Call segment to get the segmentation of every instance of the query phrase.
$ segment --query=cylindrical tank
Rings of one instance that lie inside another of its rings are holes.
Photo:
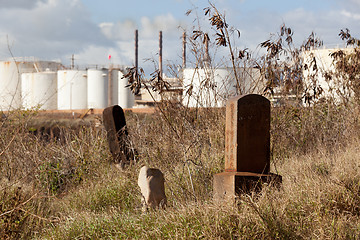
[[[106,108],[108,105],[108,70],[106,69],[100,69],[102,70],[94,69],[89,69],[87,73],[88,77],[88,83],[87,100],[88,108],[93,108],[97,109]]]
[[[118,79],[118,105],[122,107],[123,108],[131,108],[134,106],[135,100],[135,96],[130,89],[131,88],[126,87],[128,84],[128,80],[125,78],[123,78],[124,74],[120,71],[119,70]]]
[[[225,106],[226,101],[231,97],[235,96],[237,92],[236,91],[236,80],[234,76],[234,73],[232,68],[217,68],[219,69],[214,69],[213,76],[214,76],[214,80],[217,91],[216,94],[217,92],[216,100],[218,100],[220,104],[220,106]]]
[[[22,104],[25,109],[30,109],[39,107],[40,110],[55,110],[57,107],[57,72],[50,72],[27,73],[23,73],[21,76],[21,88]]]
[[[83,70],[62,70],[57,72],[58,100],[58,110],[66,110],[83,109],[87,109],[87,71]]]
[[[183,69],[183,85],[184,89],[183,96],[183,105],[190,107],[220,107],[225,106],[226,100],[230,97],[236,95],[236,86],[235,79],[233,73],[230,69],[226,68],[216,69],[189,69]]]
[[[61,67],[61,63],[48,61],[40,61],[21,59],[17,59],[9,61],[4,61],[0,62],[0,110],[8,110],[17,109],[21,108],[21,74],[24,73],[38,72],[42,72],[46,70],[55,71]]]
[[[118,99],[118,83],[119,69],[111,69],[111,72],[109,69],[109,76],[110,80],[109,89],[109,101],[110,99],[109,105],[115,105],[119,104]]]

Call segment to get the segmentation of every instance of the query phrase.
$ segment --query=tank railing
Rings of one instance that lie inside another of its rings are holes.
[[[73,69],[74,70],[82,70],[95,69],[99,70],[104,69],[116,69],[125,70],[128,66],[117,64],[112,64],[108,65],[104,64],[84,64],[82,65],[75,65]],[[69,66],[64,66],[64,70],[68,69],[71,70],[71,67]]]

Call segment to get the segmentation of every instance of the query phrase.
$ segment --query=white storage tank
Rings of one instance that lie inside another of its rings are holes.
[[[190,107],[223,107],[229,97],[237,95],[235,78],[232,70],[227,68],[215,69],[208,69],[190,68],[183,70],[183,84],[184,88],[183,95],[183,105]]]
[[[87,100],[88,108],[100,109],[105,108],[108,106],[108,70],[106,69],[100,69],[102,70],[94,69],[90,69],[87,71],[88,79],[88,83]]]
[[[23,73],[21,76],[21,88],[22,104],[25,109],[29,109],[38,108],[38,106],[40,110],[55,110],[57,107],[57,72],[50,72],[28,73]]]
[[[119,104],[118,97],[118,83],[119,69],[111,69],[111,71],[109,70],[110,85],[109,86],[109,106],[114,105],[115,105]],[[122,107],[121,104],[120,106]]]
[[[228,99],[234,96],[244,94],[262,94],[266,86],[266,82],[262,76],[259,69],[253,68],[245,68],[241,67],[236,69],[239,81],[240,89],[238,90],[233,68],[202,69],[190,68],[183,70],[183,105],[190,107],[223,107]]]
[[[354,48],[324,48],[322,49],[313,49],[304,52],[300,55],[303,61],[303,81],[304,87],[309,89],[313,89],[316,85],[322,88],[322,97],[335,100],[337,102],[341,102],[341,99],[345,96],[350,97],[354,96],[353,90],[347,87],[347,84],[342,77],[335,75],[336,70],[336,66],[334,60],[331,55],[337,51],[341,51],[346,55],[354,53]],[[329,73],[332,78],[328,80],[325,76],[325,72]],[[315,59],[317,67],[316,70],[313,67],[314,61]],[[307,66],[305,69],[305,64]]]
[[[87,71],[83,70],[62,70],[57,72],[57,87],[58,85],[57,104],[58,110],[66,110],[83,109],[87,109]]]
[[[109,87],[110,87],[109,94],[110,94],[109,99],[110,100],[109,105],[116,105],[116,104],[123,108],[132,108],[134,105],[135,101],[135,97],[134,95],[129,88],[125,87],[128,85],[128,80],[122,77],[124,76],[123,72],[119,69],[112,69],[111,72],[109,70],[110,78],[110,82],[111,80]]]
[[[122,77],[125,75],[120,71],[119,70],[118,79],[118,105],[122,107],[123,108],[133,108],[135,101],[135,96],[130,89],[131,88],[126,87],[128,84],[128,79]]]
[[[23,59],[14,59],[16,60],[4,61],[0,61],[0,110],[6,111],[7,110],[17,109],[21,108],[21,73],[42,72],[47,70],[55,71],[61,68],[61,63],[49,61],[39,61]]]

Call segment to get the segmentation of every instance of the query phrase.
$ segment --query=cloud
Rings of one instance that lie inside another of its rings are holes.
[[[358,11],[360,7],[360,2],[357,0],[337,0],[338,4],[342,7],[350,10],[351,8],[354,11]]]
[[[181,61],[182,46],[181,42],[182,29],[186,29],[190,32],[194,24],[197,28],[197,22],[192,22],[191,16],[179,21],[173,14],[164,12],[154,17],[144,16],[136,19],[130,18],[115,22],[94,23],[91,14],[81,0],[0,0],[0,60],[9,57],[8,40],[12,50],[16,56],[34,56],[45,60],[60,59],[66,64],[73,53],[79,65],[108,63],[107,55],[111,54],[113,63],[130,66],[134,64],[134,30],[139,29],[139,65],[149,65],[149,69],[153,70],[153,63],[144,63],[144,59],[158,59],[158,43],[159,30],[163,31],[163,50],[164,64],[168,60]],[[336,8],[331,6],[322,11],[300,8],[280,12],[274,9],[256,8],[240,11],[239,6],[223,0],[219,5],[224,6],[228,23],[241,31],[241,38],[236,40],[236,46],[240,48],[245,47],[255,50],[260,43],[268,39],[271,33],[279,32],[279,27],[284,23],[293,29],[295,42],[298,46],[307,38],[312,31],[316,32],[322,39],[326,40],[325,44],[341,43],[338,34],[341,29],[347,27],[351,30],[360,28],[360,2],[356,0],[333,0],[338,3]],[[202,7],[199,7],[199,18],[204,31],[210,31],[210,39],[214,42],[214,31],[210,30],[208,18],[203,15]],[[219,54],[228,55],[227,49],[222,48],[217,50]],[[189,44],[187,56],[192,55]],[[194,0],[199,6],[202,1]],[[237,4],[245,0],[237,0]]]
[[[360,15],[347,11],[345,7],[343,8],[332,9],[325,11],[311,11],[301,8],[293,9],[282,14],[265,10],[260,10],[250,12],[237,20],[241,24],[235,27],[239,28],[241,32],[241,37],[237,42],[242,46],[246,46],[253,50],[262,42],[268,39],[271,35],[279,32],[281,25],[285,23],[287,27],[289,27],[294,31],[293,39],[296,46],[300,46],[312,32],[316,33],[324,42],[325,47],[335,47],[338,45],[342,47],[343,43],[338,36],[338,34],[342,28],[356,29],[360,29],[360,23],[357,19]]]
[[[344,4],[336,8],[328,8],[325,10],[315,10],[300,8],[294,9],[280,13],[274,10],[264,9],[258,9],[245,12],[240,15],[236,15],[236,11],[227,11],[227,17],[229,24],[235,23],[234,27],[240,29],[241,33],[241,38],[237,40],[236,46],[240,48],[247,47],[253,50],[257,49],[260,43],[268,39],[272,33],[277,33],[283,23],[292,28],[294,32],[294,41],[296,46],[302,44],[313,30],[321,39],[325,40],[325,45],[329,47],[342,43],[338,36],[340,29],[347,27],[350,29],[359,29],[360,25],[358,20],[360,16],[355,10],[356,5],[360,10],[360,4],[352,0],[346,0]],[[142,17],[138,22],[130,19],[114,23],[110,22],[104,22],[99,25],[102,33],[109,39],[117,43],[110,51],[116,51],[116,56],[112,52],[113,60],[125,65],[130,65],[134,64],[134,30],[139,28],[139,65],[148,65],[148,72],[155,67],[150,63],[144,63],[143,60],[148,58],[158,61],[158,34],[159,30],[163,30],[163,47],[164,63],[167,60],[173,60],[176,62],[181,62],[181,38],[182,30],[178,28],[180,26],[185,29],[192,25],[184,21],[180,21],[174,18],[172,14],[168,13],[153,17]],[[96,51],[103,52],[108,48],[88,48],[87,51],[92,51],[94,55]],[[217,54],[227,56],[228,50],[220,47]],[[208,23],[206,18],[203,28],[207,29]],[[188,47],[188,57],[191,55],[189,45]],[[215,37],[211,35],[212,41]]]
[[[179,26],[186,27],[186,23],[175,19],[172,14],[165,14],[150,18],[148,17],[141,17],[138,23],[129,19],[123,21],[119,21],[115,23],[109,22],[104,22],[99,24],[100,29],[105,36],[116,43],[117,47],[110,50],[116,54],[111,53],[113,60],[120,64],[128,66],[134,65],[134,35],[136,29],[138,29],[139,37],[139,65],[144,68],[147,73],[153,72],[156,67],[153,62],[154,61],[157,66],[159,45],[159,31],[163,31],[163,55],[164,63],[168,60],[172,59],[173,60],[178,58],[182,50],[181,39],[182,31]],[[96,51],[93,47],[91,51],[95,52]]]
[[[5,9],[14,8],[31,9],[37,6],[38,4],[46,2],[48,0],[0,0],[0,10],[1,8]]]
[[[360,20],[360,14],[352,13],[348,11],[344,10],[342,10],[341,13],[344,17],[355,20]]]
[[[162,15],[156,16],[152,18],[146,17],[141,17],[139,24],[132,20],[127,20],[120,22],[115,23],[109,22],[100,23],[99,26],[104,35],[108,38],[112,40],[122,41],[127,40],[132,40],[134,37],[134,32],[137,28],[139,31],[139,38],[146,39],[152,39],[157,38],[159,31],[163,31],[164,35],[166,33],[167,37],[177,37],[179,33],[178,26],[185,26],[185,23],[175,19],[172,14]]]
[[[101,46],[93,45],[89,45],[80,52],[75,55],[75,64],[83,68],[85,67],[89,67],[88,64],[90,64],[90,68],[92,65],[96,65],[99,67],[107,67],[104,65],[111,62],[107,59],[110,53],[112,55],[112,59],[117,58],[117,52],[118,51],[113,48],[109,47],[111,48]]]
[[[134,22],[136,21],[128,20],[123,21],[125,22],[120,22],[114,23],[110,22],[106,22],[99,24],[99,26],[102,32],[108,39],[122,41],[126,40],[130,40],[134,38],[134,32],[138,25]]]
[[[299,32],[299,34],[302,38],[306,37],[313,31],[324,40],[325,45],[333,45],[342,44],[341,40],[339,39],[338,34],[342,28],[359,29],[360,25],[359,21],[353,21],[360,19],[360,14],[354,14],[345,10],[339,9],[318,13],[305,11],[302,9],[297,9],[299,10],[289,12],[285,15],[284,19],[286,23],[293,26],[294,30]]]
[[[152,19],[151,19],[147,17],[142,17],[141,20],[141,27],[145,38],[150,38],[154,36],[153,34],[154,32],[158,32],[160,30],[164,32],[167,32],[169,35],[174,36],[174,34],[178,34],[178,28],[184,24],[174,18],[172,14],[166,14],[168,15],[163,15],[157,16]]]
[[[100,28],[91,21],[91,17],[80,0],[50,0],[46,1],[38,1],[36,5],[33,9],[17,8],[6,9],[0,8],[0,47],[8,44],[3,40],[6,35],[13,44],[13,50],[16,55],[27,56],[33,56],[41,58],[64,58],[65,55],[78,52],[90,45],[106,46],[110,47],[114,44],[103,35]]]

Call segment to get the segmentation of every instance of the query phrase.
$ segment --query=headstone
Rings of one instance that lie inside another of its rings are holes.
[[[164,177],[162,172],[158,169],[154,168],[148,168],[147,166],[143,166],[140,170],[138,180],[138,184],[141,190],[142,198],[143,211],[146,211],[149,207],[153,209],[158,208],[164,208],[166,204],[167,200],[165,193],[164,181]]]
[[[225,171],[236,172],[268,173],[270,168],[270,104],[269,100],[262,96],[253,94],[241,97],[237,97],[229,100],[226,109],[226,121],[225,144]]]
[[[226,107],[225,154],[225,172],[221,173],[215,175],[213,184],[214,198],[218,200],[229,196],[233,198],[237,195],[242,193],[260,189],[263,182],[281,182],[281,176],[270,173],[270,101],[261,95],[251,94],[250,95],[240,96],[228,100]]]
[[[128,138],[127,140],[128,134],[126,127],[126,122],[124,112],[122,108],[118,104],[104,109],[103,114],[103,123],[107,132],[107,138],[111,154],[115,163],[119,164],[120,167],[123,168],[125,164],[129,164],[131,160],[132,160],[134,156],[133,152],[129,148],[127,144]]]

